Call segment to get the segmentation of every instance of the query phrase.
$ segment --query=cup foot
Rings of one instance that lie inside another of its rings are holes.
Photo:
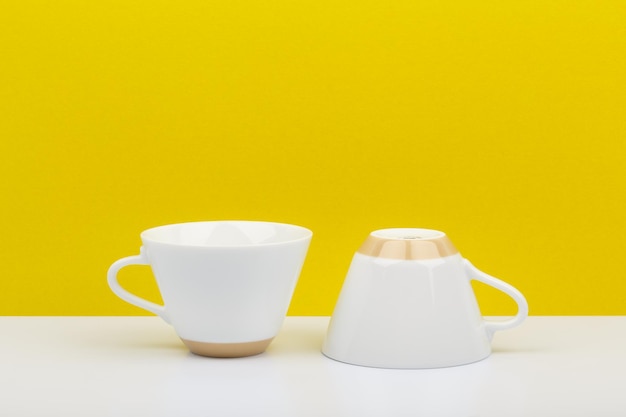
[[[220,358],[231,358],[251,356],[259,354],[265,351],[273,339],[273,338],[258,341],[239,343],[214,343],[200,342],[183,339],[181,339],[191,352],[197,355]]]

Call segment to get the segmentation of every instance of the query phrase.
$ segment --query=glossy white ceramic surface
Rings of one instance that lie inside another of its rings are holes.
[[[140,255],[120,259],[109,268],[108,277],[110,288],[123,300],[157,314],[173,326],[181,339],[206,343],[242,343],[269,339],[275,336],[283,321],[305,258],[312,234],[310,230],[298,226],[276,223],[244,221],[218,221],[168,225],[147,230],[141,234],[143,245]],[[122,267],[133,264],[151,265],[164,302],[163,306],[152,303],[132,294],[120,286],[117,280],[117,273]]]
[[[490,342],[494,331],[514,327],[523,321],[529,311],[523,295],[513,287],[478,270],[458,253],[430,259],[397,259],[397,251],[386,258],[355,253],[333,314],[322,351],[326,356],[346,363],[383,368],[436,368],[468,364],[485,358],[491,353]],[[520,307],[515,318],[497,323],[483,320],[469,280],[476,279],[508,293]],[[416,239],[417,230],[422,231],[420,239],[440,239],[442,236],[436,232],[424,234],[423,229],[416,229],[415,233],[409,233],[410,229],[403,229],[402,236],[393,233],[374,232],[373,235],[385,236],[385,239]],[[416,247],[413,241],[406,243]],[[432,253],[428,245],[425,246]]]

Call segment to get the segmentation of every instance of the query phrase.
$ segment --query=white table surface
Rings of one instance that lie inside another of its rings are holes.
[[[214,359],[189,354],[170,327],[157,317],[0,317],[0,416],[14,417],[59,416],[274,416],[360,416],[405,416],[504,417],[527,416],[626,416],[626,317],[530,317],[521,327],[496,334],[493,343],[493,354],[483,362],[458,367],[428,370],[395,370],[368,368],[339,363],[322,356],[320,349],[329,317],[288,317],[279,335],[263,355],[238,359]]]

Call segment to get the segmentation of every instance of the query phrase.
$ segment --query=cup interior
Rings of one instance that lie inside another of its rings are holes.
[[[261,245],[267,245],[284,243],[307,239],[312,236],[312,232],[304,227],[281,223],[254,221],[209,221],[205,222],[195,222],[165,225],[146,230],[142,234],[143,239],[161,243],[177,245],[215,247],[232,246],[230,247]]]

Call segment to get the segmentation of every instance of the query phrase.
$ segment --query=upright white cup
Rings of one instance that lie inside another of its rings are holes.
[[[310,243],[312,232],[304,227],[279,223],[248,221],[209,221],[166,225],[150,229],[140,233],[143,244],[139,255],[123,258],[112,264],[108,271],[108,283],[113,292],[123,300],[156,314],[172,325],[179,336],[192,353],[216,357],[236,357],[254,355],[264,351],[278,332],[284,319]],[[165,305],[152,303],[129,292],[120,286],[117,279],[118,270],[132,264],[151,265]]]

